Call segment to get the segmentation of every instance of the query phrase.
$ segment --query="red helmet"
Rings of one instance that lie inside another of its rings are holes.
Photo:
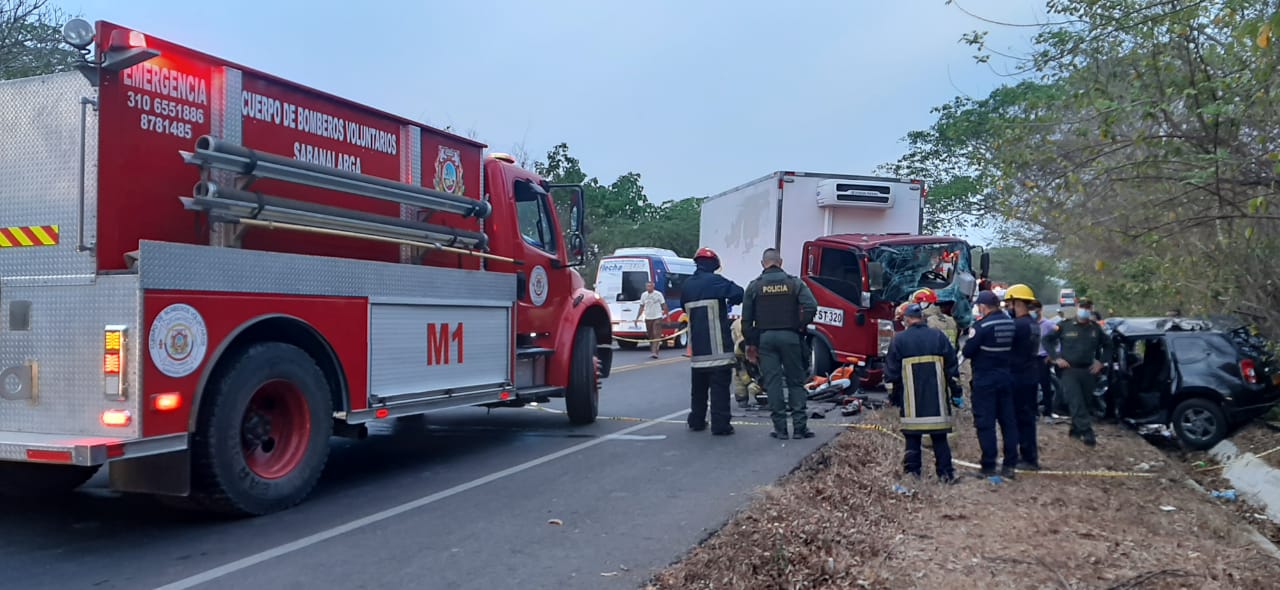
[[[929,288],[922,288],[913,293],[910,300],[911,302],[923,304],[934,304],[938,302],[938,298],[935,291]]]
[[[705,258],[713,260],[719,265],[719,257],[712,249],[705,247],[701,247],[696,253],[693,258],[696,262],[696,260]]]

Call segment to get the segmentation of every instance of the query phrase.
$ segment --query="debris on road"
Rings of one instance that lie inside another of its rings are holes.
[[[548,525],[559,526],[563,526],[563,521],[559,519],[552,519],[548,520]]]
[[[1093,450],[1068,438],[1066,424],[1040,428],[1041,463],[1048,469],[1078,472],[1105,470],[1120,472],[1143,462],[1149,468],[1131,476],[1091,477],[1024,473],[995,487],[971,472],[957,485],[942,485],[931,477],[912,483],[915,495],[898,494],[893,487],[902,481],[902,441],[877,431],[851,429],[806,459],[796,472],[762,491],[755,502],[678,563],[654,577],[652,588],[825,588],[830,587],[915,588],[931,587],[1002,588],[1054,587],[1265,588],[1280,574],[1280,562],[1261,551],[1250,538],[1245,523],[1255,519],[1235,516],[1234,508],[1244,503],[1219,503],[1187,485],[1187,469],[1130,431],[1114,425],[1097,424],[1099,443]],[[970,415],[960,414],[952,447],[957,460],[974,461],[979,454]],[[896,432],[896,416],[878,411],[867,415],[868,422]],[[1144,510],[1145,505],[1173,511]],[[927,468],[933,457],[926,451]]]

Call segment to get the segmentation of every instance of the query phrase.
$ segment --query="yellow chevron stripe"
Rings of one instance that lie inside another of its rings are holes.
[[[22,246],[32,246],[33,243],[26,235],[23,227],[9,227],[8,230]]]
[[[30,226],[29,229],[32,233],[42,245],[54,245],[58,242],[52,237],[40,226]],[[55,230],[56,232],[56,225]]]
[[[3,233],[0,233],[0,248],[12,247],[13,245],[5,236]]]

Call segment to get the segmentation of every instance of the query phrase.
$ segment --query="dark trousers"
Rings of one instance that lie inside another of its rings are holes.
[[[1039,387],[1038,371],[1030,374],[1021,376],[1015,383],[1014,404],[1018,438],[1019,457],[1024,461],[1033,464],[1038,464],[1037,422],[1039,417],[1039,413],[1037,405],[1037,395]]]
[[[1018,458],[1018,434],[1014,404],[1014,390],[1012,377],[1006,372],[995,375],[982,375],[980,371],[976,371],[972,396],[974,420],[981,449],[981,466],[984,471],[990,471],[995,469],[998,452],[996,429],[998,423],[1003,441],[1003,467],[1015,468]]]
[[[711,427],[713,432],[729,431],[731,414],[730,407],[730,385],[733,368],[731,364],[722,367],[700,368],[692,369],[691,382],[691,411],[686,422],[692,428],[700,430],[707,426],[708,400],[710,403]]]
[[[1060,369],[1059,374],[1071,418],[1070,434],[1074,436],[1093,435],[1093,393],[1096,386],[1096,377],[1085,368]]]
[[[1043,407],[1043,415],[1047,417],[1054,413],[1055,393],[1052,381],[1052,375],[1053,367],[1048,362],[1044,362],[1046,357],[1040,357],[1039,374],[1039,385],[1042,397],[1041,404]]]
[[[939,478],[950,478],[954,476],[954,470],[951,451],[946,432],[931,432],[930,435],[935,458],[936,473]],[[904,432],[906,443],[906,449],[904,459],[904,473],[920,476],[922,469],[922,441],[924,434],[917,432]]]
[[[805,370],[803,355],[803,345],[799,333],[783,330],[769,330],[761,334],[758,349],[760,365],[771,412],[771,417],[775,431],[787,433],[787,416],[789,411],[794,433],[799,434],[807,431],[807,392],[804,388]]]

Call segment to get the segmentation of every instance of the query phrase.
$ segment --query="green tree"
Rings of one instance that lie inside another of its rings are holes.
[[[1280,22],[1275,3],[1244,0],[1053,0],[1046,5],[1049,21],[1039,26],[1031,53],[1013,57],[1017,75],[1027,80],[998,88],[984,99],[959,99],[935,110],[939,120],[928,130],[908,136],[909,152],[898,165],[928,167],[939,161],[937,187],[957,177],[973,178],[975,186],[954,192],[979,196],[981,204],[1002,211],[1011,223],[1006,237],[1031,249],[1050,248],[1065,265],[1064,277],[1117,313],[1158,313],[1176,305],[1188,313],[1225,311],[1256,320],[1272,334],[1280,333],[1280,294],[1271,278],[1280,275],[1280,215],[1273,210],[1280,186],[1280,133],[1274,125],[1280,104],[1274,36]],[[979,51],[978,61],[990,61],[985,31],[975,31],[963,39]]]
[[[62,43],[61,26],[68,17],[62,11],[49,6],[47,0],[0,0],[0,80],[14,79],[47,74],[70,70],[80,59],[80,53]]]
[[[990,250],[992,265],[992,277],[996,280],[1010,284],[1027,284],[1042,303],[1051,304],[1056,303],[1059,284],[1055,278],[1059,271],[1057,263],[1052,256],[1036,253],[1023,248],[1009,247],[998,247]]]
[[[683,256],[692,256],[697,247],[701,198],[689,198],[664,202],[660,205],[653,204],[645,193],[640,173],[628,172],[606,185],[583,171],[579,160],[571,155],[567,144],[561,143],[549,150],[545,161],[534,162],[534,171],[552,183],[581,184],[584,189],[584,199],[586,203],[587,263],[582,273],[588,285],[593,285],[598,261],[620,247],[649,246],[670,248]],[[562,217],[568,211],[564,203],[557,203]]]

